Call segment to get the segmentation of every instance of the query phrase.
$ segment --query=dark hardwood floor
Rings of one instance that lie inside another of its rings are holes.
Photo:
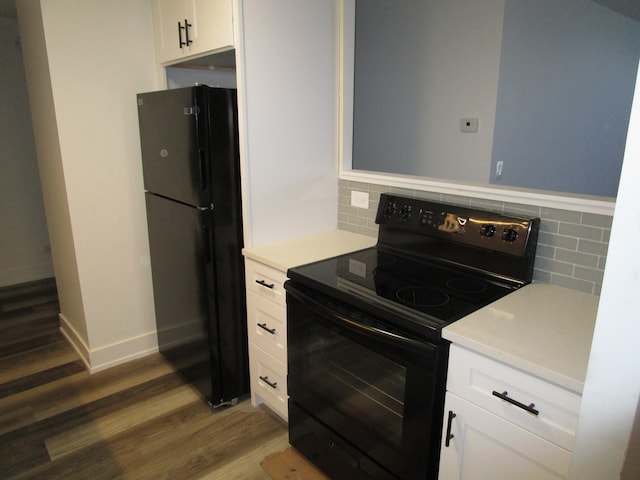
[[[160,479],[269,479],[258,463],[268,454],[285,449],[288,444],[285,424],[261,408],[254,408],[247,399],[233,407],[212,411],[190,386],[186,385],[158,353],[91,375],[86,370],[78,355],[59,332],[57,296],[54,281],[41,281],[0,290],[0,479]]]

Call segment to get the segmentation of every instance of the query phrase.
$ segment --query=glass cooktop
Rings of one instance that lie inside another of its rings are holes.
[[[401,255],[374,247],[290,269],[289,279],[315,289],[340,300],[367,309],[370,313],[379,314],[383,311],[404,316],[433,330],[438,330],[452,322],[511,292],[515,287],[478,274]]]

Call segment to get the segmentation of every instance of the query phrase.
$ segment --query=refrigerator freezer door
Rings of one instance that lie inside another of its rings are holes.
[[[198,130],[206,132],[205,112],[198,103],[202,90],[198,86],[178,89],[138,94],[138,112],[145,190],[191,205],[208,206],[210,202],[207,180],[205,149],[200,146]]]

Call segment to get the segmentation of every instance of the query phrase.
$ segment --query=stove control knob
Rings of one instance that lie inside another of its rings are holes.
[[[412,211],[413,209],[411,205],[404,205],[401,209],[399,213],[399,217],[403,220],[408,220],[412,215]]]
[[[514,242],[518,237],[518,232],[516,229],[512,228],[505,228],[502,234],[502,240],[508,242]]]
[[[496,229],[495,225],[489,224],[483,224],[481,227],[480,232],[481,236],[489,238],[494,236]]]
[[[386,217],[390,217],[394,216],[397,211],[397,207],[395,202],[394,201],[390,201],[385,205],[384,212],[384,216]]]

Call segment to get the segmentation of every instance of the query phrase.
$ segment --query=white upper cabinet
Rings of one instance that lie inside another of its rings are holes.
[[[232,0],[152,0],[156,48],[156,56],[159,63],[166,64],[208,52],[220,51],[233,48],[233,17]]]

